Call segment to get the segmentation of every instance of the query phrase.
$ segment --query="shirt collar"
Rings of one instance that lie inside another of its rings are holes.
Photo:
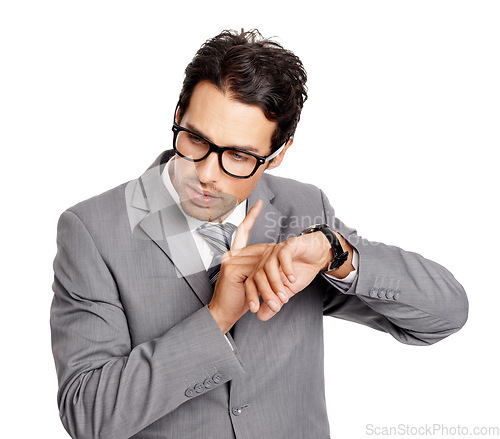
[[[190,230],[193,230],[206,223],[205,221],[202,221],[186,214],[182,208],[178,194],[171,181],[168,169],[171,164],[172,166],[175,155],[166,163],[162,173],[162,180],[167,190],[170,194],[187,220]],[[226,219],[221,222],[223,223],[231,223],[238,227],[246,216],[247,199],[245,199],[237,205]],[[216,224],[216,222],[209,222],[212,224]]]

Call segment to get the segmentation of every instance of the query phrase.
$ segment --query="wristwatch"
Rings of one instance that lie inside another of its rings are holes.
[[[326,269],[320,270],[323,272],[328,271],[332,271],[336,270],[341,267],[343,263],[347,260],[348,256],[348,252],[344,251],[335,233],[331,230],[327,224],[315,224],[304,229],[300,234],[301,235],[309,234],[318,231],[322,232],[327,238],[331,245],[333,252],[334,258]]]

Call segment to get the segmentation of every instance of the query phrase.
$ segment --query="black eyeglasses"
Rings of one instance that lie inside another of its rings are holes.
[[[172,128],[174,135],[173,142],[173,146],[176,153],[183,158],[189,161],[198,162],[207,158],[211,152],[217,152],[220,167],[229,176],[242,179],[249,178],[255,173],[260,166],[277,156],[284,148],[286,141],[276,152],[264,157],[240,149],[228,147],[220,147],[199,134],[180,126],[174,121]]]

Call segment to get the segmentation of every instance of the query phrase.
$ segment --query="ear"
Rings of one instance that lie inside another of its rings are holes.
[[[175,113],[175,123],[178,124],[180,123],[179,117],[180,113],[180,108],[178,105]]]
[[[284,158],[285,154],[288,149],[293,143],[293,138],[290,138],[285,145],[282,151],[275,157],[270,161],[266,169],[268,170],[273,169],[279,166]]]

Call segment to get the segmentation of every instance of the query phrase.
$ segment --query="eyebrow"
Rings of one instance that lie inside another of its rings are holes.
[[[260,153],[256,147],[249,145],[232,145],[227,147],[232,148],[233,148],[246,151],[251,152],[255,154],[260,155]],[[195,127],[195,126],[188,122],[186,122],[186,128],[192,131],[209,140],[209,137],[200,130]]]

